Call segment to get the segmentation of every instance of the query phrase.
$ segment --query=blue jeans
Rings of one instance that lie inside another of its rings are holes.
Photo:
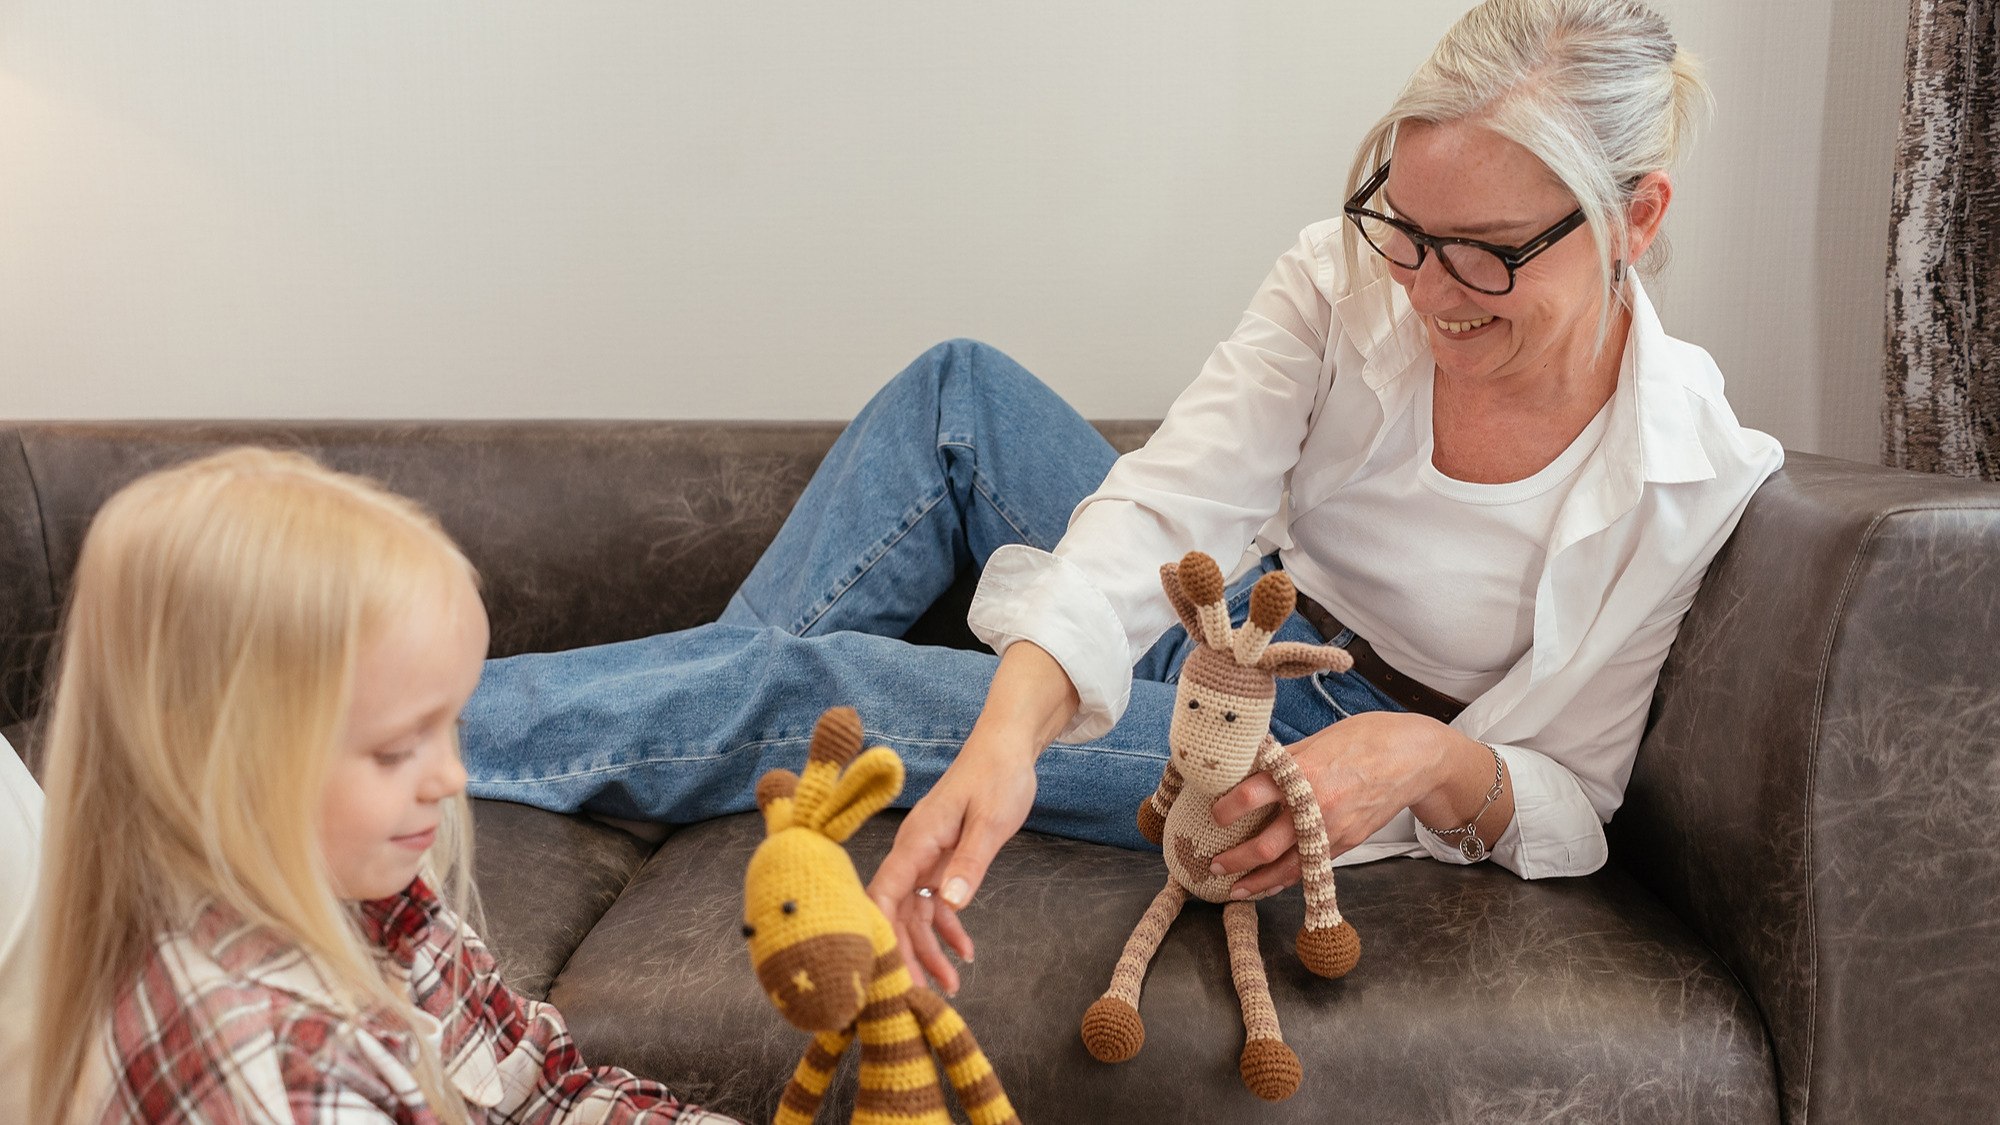
[[[979,567],[1006,543],[1053,549],[1077,504],[1099,485],[1116,456],[1100,435],[1054,393],[1003,354],[977,343],[956,340],[929,350],[882,389],[861,411],[829,452],[779,533],[715,623],[635,641],[490,661],[464,715],[463,746],[471,795],[620,818],[684,823],[755,808],[755,783],[768,769],[801,769],[815,722],[826,708],[847,704],[861,713],[869,745],[888,744],[904,758],[908,777],[898,805],[908,807],[937,781],[973,727],[999,659],[989,652],[915,646],[899,639],[965,567]],[[1051,746],[1037,763],[1037,798],[1026,827],[1075,838],[1142,848],[1133,813],[1162,777],[1177,673],[1192,644],[1176,625],[1137,663],[1129,708],[1114,730],[1088,744]],[[1357,711],[1399,708],[1356,674],[1281,681],[1272,729],[1287,744]],[[1274,555],[1230,586],[1231,609],[1240,624],[1254,579],[1277,565]],[[1313,627],[1294,614],[1278,637],[1317,643]]]

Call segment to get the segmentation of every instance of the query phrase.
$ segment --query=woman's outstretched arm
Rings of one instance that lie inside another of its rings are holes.
[[[960,979],[939,940],[968,962],[974,955],[973,943],[956,916],[970,902],[999,848],[1020,829],[1032,808],[1036,787],[1035,760],[1077,712],[1080,698],[1057,660],[1031,642],[1019,641],[1006,648],[980,715],[959,754],[930,792],[915,804],[899,829],[894,846],[870,883],[870,894],[891,923],[911,974],[920,982],[926,973],[948,994],[956,993]],[[933,891],[931,898],[916,894],[919,887]]]

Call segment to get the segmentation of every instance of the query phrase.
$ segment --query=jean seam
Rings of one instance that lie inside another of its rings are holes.
[[[948,496],[948,490],[944,490],[904,521],[892,535],[880,543],[876,550],[864,559],[858,570],[835,590],[822,606],[792,632],[796,636],[803,636],[821,619],[899,543]]]
[[[988,476],[975,465],[972,478],[972,487],[975,494],[984,498],[1024,545],[1036,546],[1034,538],[1000,498],[999,493]],[[969,449],[973,448],[969,443],[940,443],[950,444]]]
[[[482,776],[474,783],[481,788],[571,780],[605,774],[611,774],[660,765],[716,761],[736,756],[746,751],[809,743],[811,734],[749,740],[714,753],[671,757],[641,757],[611,765],[603,765],[557,773],[527,775],[504,778]],[[864,741],[912,747],[961,745],[964,739],[954,736],[924,737],[904,736],[876,731],[864,731]],[[1165,756],[1116,747],[1085,745],[1052,744],[1048,750],[1096,755],[1106,755],[1156,760]]]

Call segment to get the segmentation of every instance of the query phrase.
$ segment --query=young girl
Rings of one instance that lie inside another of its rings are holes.
[[[584,1066],[557,1010],[508,991],[485,947],[460,918],[469,887],[469,827],[456,741],[457,715],[479,678],[489,631],[471,567],[434,521],[409,502],[297,456],[243,448],[150,476],[119,492],[95,518],[77,566],[50,737],[33,1122],[389,1122],[722,1122],[625,1071]]]

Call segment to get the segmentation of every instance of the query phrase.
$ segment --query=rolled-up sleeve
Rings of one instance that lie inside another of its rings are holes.
[[[1001,654],[1017,640],[1030,640],[1050,654],[1063,668],[1079,695],[1079,712],[1057,738],[1066,743],[1083,743],[1109,732],[1129,701],[1132,662],[1127,656],[1125,630],[1111,604],[1075,566],[1054,554],[1023,545],[1008,545],[994,552],[984,569],[968,620],[974,635]]]
[[[1159,586],[1158,567],[1198,549],[1228,568],[1281,506],[1290,473],[1298,460],[1325,365],[1338,264],[1326,247],[1338,224],[1310,228],[1271,270],[1232,335],[1217,346],[1193,383],[1180,395],[1148,445],[1119,459],[1099,489],[1080,504],[1054,553],[1008,546],[988,560],[968,621],[976,635],[998,651],[1022,639],[1038,644],[1061,664],[1079,693],[1080,710],[1060,739],[1083,742],[1109,731],[1129,702],[1131,667],[1176,619]]]

